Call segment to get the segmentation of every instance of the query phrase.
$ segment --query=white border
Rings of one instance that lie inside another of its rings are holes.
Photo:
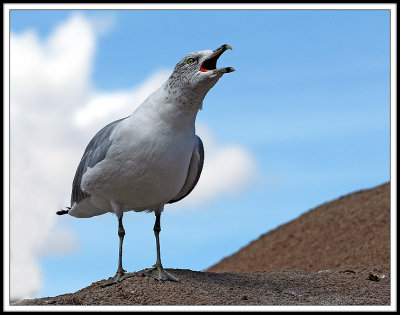
[[[390,53],[391,55],[390,65],[391,69],[391,86],[390,88],[391,92],[390,101],[391,105],[390,118],[390,122],[391,130],[390,134],[391,138],[390,152],[391,164],[391,182],[390,186],[391,206],[391,230],[390,232],[391,238],[391,304],[397,308],[397,231],[397,132],[396,134],[397,126],[397,27],[396,29],[397,21],[397,7],[391,11],[391,31],[390,35],[391,49]]]
[[[396,133],[397,127],[397,36],[397,4],[353,4],[348,4],[3,4],[3,78],[4,86],[3,109],[3,131],[4,137],[3,152],[3,192],[4,196],[3,207],[3,242],[4,246],[3,259],[3,302],[9,301],[9,223],[9,210],[9,182],[9,68],[9,9],[26,9],[91,10],[95,9],[99,10],[156,9],[178,9],[247,10],[363,10],[369,9],[378,10],[391,10],[391,114],[391,256],[391,306],[385,306],[49,306],[17,306],[3,305],[3,311],[124,311],[254,311],[358,311],[397,311],[397,243],[396,239],[397,231],[397,176],[397,137]]]
[[[76,3],[70,4],[66,3],[52,4],[21,4],[18,3],[14,4],[4,4],[5,11],[12,9],[54,9],[61,10],[65,9],[72,10],[126,10],[130,9],[145,10],[143,9],[153,10],[158,9],[163,10],[167,9],[184,10],[191,9],[198,10],[202,9],[219,10],[225,10],[229,9],[234,10],[262,10],[260,9],[277,10],[332,10],[336,9],[341,10],[361,10],[370,9],[377,10],[379,9],[396,10],[396,4],[377,4],[359,4],[355,3],[343,4],[325,3],[317,4],[286,4],[282,3],[264,4],[251,3],[247,4],[242,3],[230,4],[217,3],[213,4],[193,3],[158,3],[118,4],[104,4]]]
[[[3,296],[4,310],[6,310],[8,305],[5,305],[10,298],[9,291],[9,285],[10,281],[9,276],[9,227],[9,164],[9,120],[9,33],[9,17],[8,10],[4,8],[3,13],[3,89],[4,92],[3,97],[3,175],[3,197],[4,195],[3,204],[3,243],[4,247],[3,254]]]
[[[299,312],[310,311],[314,312],[329,311],[369,311],[373,312],[382,311],[392,311],[397,309],[390,306],[251,306],[253,305],[247,306],[52,306],[12,306],[4,310],[21,311],[52,311],[50,312],[58,311],[77,311],[81,312],[86,311],[108,312],[123,311],[139,311],[143,312],[166,311],[180,311],[184,312],[191,311],[282,311]]]

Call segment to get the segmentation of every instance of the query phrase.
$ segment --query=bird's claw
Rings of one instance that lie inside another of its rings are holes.
[[[153,278],[161,282],[164,281],[171,281],[180,282],[180,280],[165,271],[162,266],[156,264],[152,267],[154,268],[148,268],[143,271],[142,276],[148,276]]]
[[[136,276],[136,273],[126,273],[125,269],[121,272],[117,272],[114,277],[110,277],[105,283],[100,285],[102,287],[111,286],[109,285],[117,284],[121,283],[124,279]]]

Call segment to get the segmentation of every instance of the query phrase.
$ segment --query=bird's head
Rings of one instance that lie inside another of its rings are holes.
[[[232,49],[230,45],[225,44],[214,50],[207,50],[192,52],[179,61],[175,67],[174,70],[169,79],[171,85],[175,88],[179,88],[180,90],[202,94],[206,94],[215,84],[223,74],[235,71],[234,67],[227,67],[217,68],[217,60],[227,49]]]

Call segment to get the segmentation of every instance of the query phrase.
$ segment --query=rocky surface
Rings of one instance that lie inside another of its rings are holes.
[[[148,277],[143,277],[139,272],[137,277],[129,278],[117,285],[102,288],[100,285],[106,280],[100,281],[74,293],[19,302],[14,305],[390,305],[390,270],[384,266],[379,267],[359,268],[352,270],[324,270],[313,272],[294,270],[259,272],[231,272],[227,273],[199,272],[188,270],[168,269],[171,273],[179,278],[181,282],[166,282],[162,283]]]

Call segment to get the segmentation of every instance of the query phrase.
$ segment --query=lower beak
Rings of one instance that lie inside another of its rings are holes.
[[[219,68],[214,70],[215,73],[227,73],[234,72],[235,70],[235,68],[231,67],[222,67],[224,68]]]

